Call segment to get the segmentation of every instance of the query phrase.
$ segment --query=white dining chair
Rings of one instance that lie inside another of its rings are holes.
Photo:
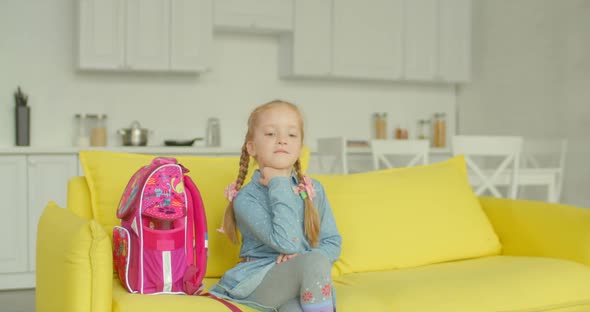
[[[515,199],[518,194],[518,183],[520,162],[520,158],[523,142],[523,138],[519,136],[474,136],[458,135],[452,137],[452,151],[453,155],[464,155],[469,173],[471,183],[475,189],[475,194],[482,195],[488,190],[493,196]],[[508,185],[508,190],[506,196],[503,196],[497,187],[500,185]],[[476,159],[483,160],[476,163]]]
[[[327,137],[325,138],[318,138],[317,141],[319,166],[321,173],[330,174],[347,174],[349,173],[347,157],[347,140],[343,137]]]
[[[370,145],[373,162],[373,166],[374,170],[380,170],[382,163],[387,168],[408,167],[428,164],[429,145],[429,141],[425,140],[371,140]],[[401,165],[394,164],[393,158],[399,158],[404,157],[410,160]]]
[[[528,186],[541,185],[546,187],[547,193],[546,200],[549,202],[559,202],[561,198],[565,169],[565,163],[567,151],[567,139],[547,138],[525,138],[523,142],[523,146],[521,158],[521,166],[519,182],[521,186]],[[525,192],[521,188],[521,195]]]

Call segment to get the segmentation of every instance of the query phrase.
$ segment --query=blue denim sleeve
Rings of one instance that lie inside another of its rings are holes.
[[[318,247],[312,248],[313,251],[317,251],[327,256],[332,263],[336,261],[340,257],[341,249],[342,239],[337,229],[335,219],[333,215],[332,210],[323,187],[320,182],[314,179],[314,185],[316,186],[317,198],[317,203],[315,200],[314,202],[320,214],[320,239]]]
[[[259,240],[279,253],[288,254],[298,253],[302,251],[302,245],[300,241],[301,233],[301,226],[298,222],[296,209],[299,205],[293,192],[290,178],[286,177],[275,177],[270,180],[268,187],[268,192],[270,209],[265,208],[263,203],[253,197],[240,197],[235,203],[236,207],[236,217],[241,226],[246,228]]]

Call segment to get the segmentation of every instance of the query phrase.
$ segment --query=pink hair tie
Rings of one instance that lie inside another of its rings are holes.
[[[233,202],[233,199],[237,196],[238,192],[236,180],[227,186],[224,191],[224,194],[228,201]],[[225,233],[223,229],[224,225],[224,220],[222,220],[222,224],[220,228],[216,229],[217,232],[221,233]]]
[[[232,202],[235,197],[237,196],[238,192],[236,180],[227,186],[224,192],[225,196],[228,200],[228,201]]]
[[[312,181],[308,176],[304,176],[303,179],[302,183],[299,183],[298,186],[293,187],[293,189],[294,193],[298,194],[304,199],[308,197],[312,200],[316,195],[314,185]]]

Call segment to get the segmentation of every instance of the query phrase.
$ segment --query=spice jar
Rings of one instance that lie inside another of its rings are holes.
[[[90,132],[88,114],[75,114],[76,123],[75,128],[74,145],[80,147],[88,147],[90,144]]]
[[[433,138],[433,147],[442,148],[446,147],[446,114],[444,113],[437,113],[434,115]]]
[[[395,139],[402,140],[407,140],[408,138],[408,129],[403,124],[399,124],[395,131]]]
[[[385,113],[376,113],[373,115],[374,131],[374,138],[377,139],[386,139],[387,137],[387,120],[386,122],[387,114]]]
[[[107,115],[103,114],[96,115],[92,115],[93,119],[93,124],[91,129],[90,142],[90,146],[106,146],[107,141],[106,120]]]
[[[417,139],[420,140],[428,140],[430,137],[430,127],[431,123],[430,120],[424,119],[420,119],[419,121],[418,119],[417,134]]]

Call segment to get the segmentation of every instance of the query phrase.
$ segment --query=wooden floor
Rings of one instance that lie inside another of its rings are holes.
[[[5,312],[35,312],[35,289],[28,289],[26,290],[14,290],[0,291],[0,311]]]

